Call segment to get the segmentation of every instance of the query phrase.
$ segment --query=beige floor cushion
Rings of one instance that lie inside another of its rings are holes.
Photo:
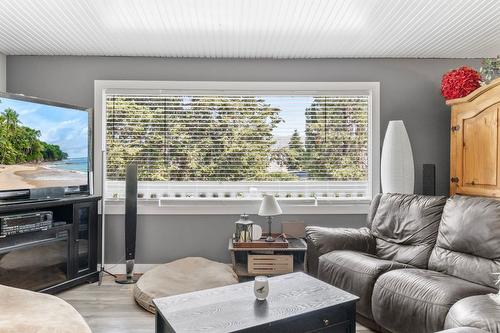
[[[1,304],[0,319],[0,333],[91,333],[90,329],[83,318],[71,305],[60,299],[54,296],[0,285],[0,300]]]
[[[152,302],[154,298],[170,296],[184,293],[234,284],[238,282],[237,276],[229,265],[216,262],[200,257],[190,257],[160,265],[146,272],[139,280],[134,288],[134,296],[137,303],[150,312],[155,313],[155,309]]]

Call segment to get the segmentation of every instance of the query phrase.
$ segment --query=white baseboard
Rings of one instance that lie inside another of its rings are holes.
[[[105,265],[105,270],[113,274],[125,274],[126,272],[126,265],[124,264],[114,264],[108,263],[106,264]],[[144,273],[158,265],[159,264],[135,264],[134,267],[134,273]],[[100,269],[100,267],[97,268]]]

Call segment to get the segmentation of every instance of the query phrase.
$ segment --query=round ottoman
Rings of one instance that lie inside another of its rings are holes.
[[[468,297],[460,300],[451,307],[447,315],[444,325],[445,329],[465,326],[478,328],[490,332],[500,333],[500,299],[498,295],[492,294],[488,294],[486,295],[481,295]]]
[[[55,296],[0,285],[0,298],[2,306],[0,313],[0,332],[6,333],[93,333],[83,318],[70,304]]]
[[[238,281],[237,276],[229,265],[212,261],[201,257],[188,257],[168,263],[160,265],[148,271],[141,276],[134,288],[134,297],[137,303],[149,312],[155,313],[155,308],[152,302],[153,299],[206,289],[214,288],[237,283]]]

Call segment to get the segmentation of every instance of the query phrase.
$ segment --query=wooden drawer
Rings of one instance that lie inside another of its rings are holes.
[[[248,254],[248,272],[251,274],[265,275],[269,275],[284,274],[293,272],[293,255],[254,255]]]

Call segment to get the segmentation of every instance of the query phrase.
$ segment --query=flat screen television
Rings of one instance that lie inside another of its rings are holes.
[[[56,188],[63,188],[66,194],[89,194],[91,167],[91,121],[92,113],[89,109],[15,94],[0,93],[0,199],[8,199],[13,195],[18,198],[33,189]]]

